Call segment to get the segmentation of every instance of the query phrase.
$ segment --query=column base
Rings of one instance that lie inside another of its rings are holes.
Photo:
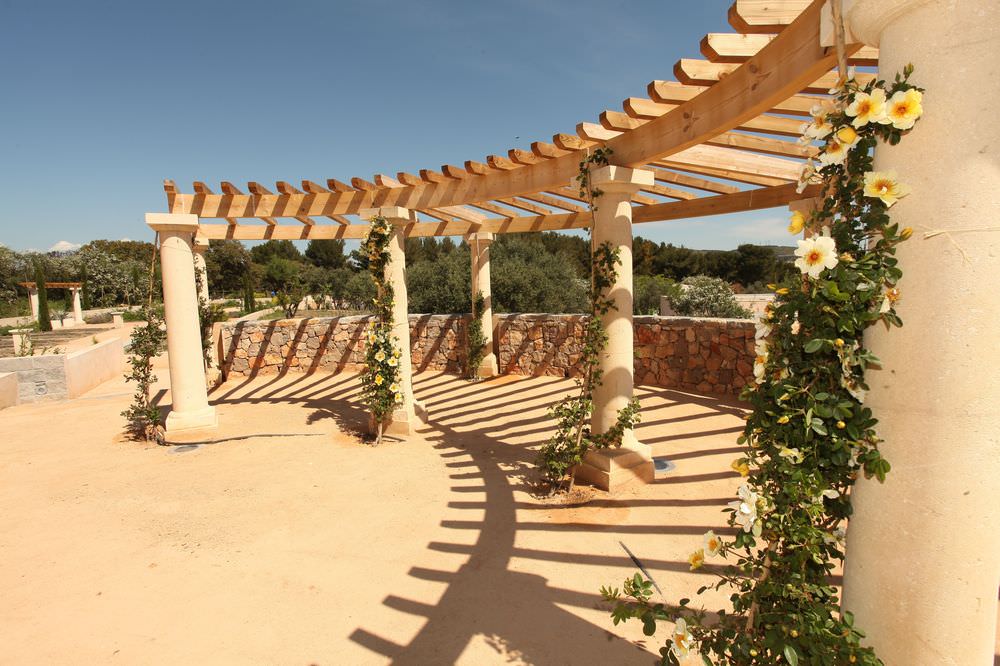
[[[409,436],[415,434],[418,428],[426,425],[427,419],[427,411],[422,403],[414,402],[412,408],[401,407],[395,410],[384,427],[383,434],[398,436]],[[370,432],[374,434],[375,428],[374,418],[370,417],[369,424]]]
[[[611,493],[617,492],[633,484],[648,484],[654,480],[654,464],[652,458],[651,447],[638,441],[632,431],[627,431],[621,448],[611,448],[598,451],[589,451],[584,458],[583,462],[575,467],[573,471],[576,483],[588,483]]]
[[[495,354],[492,353],[484,357],[475,375],[479,378],[490,378],[498,376],[499,373],[497,360]]]
[[[171,411],[168,415],[165,422],[165,440],[169,442],[178,437],[187,438],[191,435],[196,435],[204,431],[210,431],[216,429],[218,425],[216,410],[213,405],[206,408],[194,411],[183,412]]]

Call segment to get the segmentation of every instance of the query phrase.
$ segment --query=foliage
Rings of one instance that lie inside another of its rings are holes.
[[[302,299],[306,295],[301,276],[301,265],[296,262],[276,256],[272,256],[266,265],[264,281],[266,286],[274,292],[278,304],[282,309],[286,318],[293,318]]]
[[[367,334],[366,363],[362,375],[362,399],[372,414],[375,426],[375,444],[381,443],[385,425],[393,410],[403,400],[399,362],[401,354],[398,339],[392,334],[394,293],[391,283],[387,280],[385,272],[390,261],[389,248],[393,232],[391,223],[382,216],[371,217],[369,232],[364,241],[363,247],[371,279],[376,288],[377,294],[373,301],[376,319],[370,326]]]
[[[665,243],[657,243],[637,236],[633,243],[634,273],[638,275],[661,275],[678,281],[690,276],[705,275],[720,278],[730,283],[739,283],[745,287],[757,283],[769,283],[779,281],[788,275],[792,264],[785,260],[794,248],[743,244],[731,251],[689,249]]]
[[[88,273],[86,265],[82,265],[80,271],[79,280],[81,284],[81,307],[83,310],[87,310],[91,309],[90,288],[88,277]]]
[[[326,269],[333,269],[342,268],[347,265],[347,258],[344,252],[344,241],[339,239],[320,239],[318,240],[310,240],[305,251],[305,257],[312,265]]]
[[[297,247],[289,240],[269,240],[251,248],[250,252],[253,262],[265,266],[270,263],[271,259],[276,258],[297,262],[301,262],[303,258]]]
[[[556,432],[540,450],[536,462],[547,481],[557,489],[572,481],[569,473],[574,466],[580,463],[591,448],[600,449],[621,445],[625,432],[635,426],[640,419],[638,398],[633,398],[618,412],[615,424],[603,433],[593,433],[590,427],[590,418],[593,411],[593,390],[602,384],[601,356],[609,341],[601,318],[616,307],[608,292],[616,279],[616,267],[620,262],[618,251],[608,243],[602,243],[594,249],[591,262],[590,304],[579,365],[581,376],[576,379],[577,393],[561,400],[549,409],[549,415],[557,421]],[[592,214],[596,209],[595,200],[602,193],[591,186],[590,171],[592,165],[606,165],[612,150],[600,147],[580,162],[578,182]]]
[[[471,317],[467,333],[467,348],[465,373],[467,378],[475,380],[478,376],[479,368],[487,354],[486,346],[487,340],[484,334],[484,320],[485,300],[482,292],[477,292],[473,300]]]
[[[555,254],[549,253],[541,243],[523,238],[509,238],[505,235],[498,235],[491,248],[491,284],[495,312],[524,312],[579,313],[588,310],[587,279],[577,274],[571,259],[561,252]]]
[[[694,570],[708,557],[721,556],[728,560],[712,588],[731,590],[732,611],[710,622],[683,599],[679,610],[650,602],[650,586],[637,575],[626,583],[623,600],[618,589],[603,589],[604,598],[615,601],[614,622],[639,618],[650,636],[660,620],[677,622],[668,648],[662,649],[663,663],[676,664],[690,652],[737,666],[777,664],[883,664],[871,648],[860,645],[863,634],[848,610],[840,610],[837,590],[829,580],[844,558],[842,527],[852,512],[849,494],[859,474],[883,481],[891,466],[879,453],[875,414],[864,405],[867,367],[879,362],[864,345],[863,331],[881,322],[888,327],[902,325],[894,309],[901,272],[894,257],[897,246],[911,235],[911,229],[899,230],[886,213],[889,207],[909,191],[892,172],[874,172],[872,152],[879,140],[895,145],[922,113],[922,91],[908,82],[912,66],[892,81],[875,80],[862,89],[851,79],[837,93],[834,106],[815,108],[805,138],[822,140],[818,170],[807,164],[802,181],[823,183],[826,195],[822,206],[807,219],[794,213],[789,231],[823,230],[798,243],[796,266],[801,274],[776,286],[776,298],[757,330],[756,382],[743,393],[753,408],[739,441],[747,450],[732,466],[747,478],[727,512],[737,536],[727,542],[710,532],[689,560]]]
[[[453,314],[469,312],[470,300],[469,286],[471,277],[470,256],[468,247],[463,244],[461,248],[445,253],[440,253],[435,260],[420,260],[409,266],[406,273],[408,301],[408,310],[412,313],[428,313]]]
[[[659,275],[635,275],[634,280],[634,297],[633,312],[637,315],[658,315],[660,311],[660,303],[662,295],[672,299],[680,294],[681,290],[678,284],[669,278]]]
[[[199,325],[204,361],[207,367],[212,367],[212,356],[211,351],[213,327],[215,323],[227,321],[228,317],[223,304],[213,304],[207,301],[202,295],[202,286],[207,278],[205,271],[198,269],[195,273],[198,302]]]
[[[248,270],[243,277],[243,311],[248,314],[254,312],[256,309],[256,305],[254,287],[251,273]]]
[[[753,314],[739,305],[729,284],[722,279],[705,276],[695,276],[683,279],[681,289],[668,296],[669,303],[676,314],[683,316],[751,319]]]
[[[211,240],[205,255],[205,260],[210,292],[214,294],[233,294],[241,291],[248,276],[252,281],[252,262],[250,254],[240,241],[232,240]]]
[[[49,310],[48,295],[48,290],[46,286],[46,276],[43,262],[37,259],[34,263],[34,279],[37,292],[38,306],[38,317],[39,327],[41,331],[51,331],[52,327]]]
[[[153,404],[150,398],[150,388],[156,380],[152,366],[152,359],[163,351],[166,333],[163,324],[162,315],[149,308],[142,313],[146,323],[135,328],[131,334],[129,363],[131,367],[130,373],[125,376],[126,381],[137,383],[131,406],[120,414],[127,419],[127,429],[136,437],[142,437],[148,441],[156,439],[160,415],[158,407]]]
[[[161,320],[164,316],[164,306],[161,304],[156,304],[152,308],[138,309],[127,309],[123,310],[122,315],[123,321],[128,322],[147,321],[147,311],[153,311]]]

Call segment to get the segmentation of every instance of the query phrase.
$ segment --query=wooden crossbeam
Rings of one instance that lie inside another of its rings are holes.
[[[775,35],[765,34],[708,33],[701,41],[700,46],[702,54],[711,62],[722,63],[742,63],[757,53],[773,39]],[[848,59],[849,64],[869,66],[878,65],[878,48],[863,46]]]
[[[785,206],[792,201],[819,195],[819,186],[811,186],[801,193],[797,193],[795,183],[781,186],[761,188],[688,200],[633,207],[633,222],[639,224]],[[240,225],[235,228],[219,224],[201,224],[199,233],[209,239],[233,238],[238,240],[291,239],[363,238],[368,232],[368,225],[316,225],[312,227],[285,225],[270,228],[257,225]],[[495,233],[509,233],[588,228],[593,219],[587,212],[520,217],[492,218],[484,221],[478,230]],[[448,236],[464,235],[476,229],[466,221],[442,221],[433,223],[414,222],[404,226],[404,235],[411,237]],[[438,214],[437,219],[445,216]]]

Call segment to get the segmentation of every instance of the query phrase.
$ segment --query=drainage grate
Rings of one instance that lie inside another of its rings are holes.
[[[676,466],[673,462],[664,457],[653,457],[655,474],[663,474],[674,470]]]

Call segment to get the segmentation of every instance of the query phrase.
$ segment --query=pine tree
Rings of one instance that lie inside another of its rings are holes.
[[[42,331],[52,331],[52,326],[49,312],[47,290],[45,284],[45,274],[44,267],[41,261],[37,260],[34,262],[35,274],[35,280],[38,297],[38,307],[39,329]]]

